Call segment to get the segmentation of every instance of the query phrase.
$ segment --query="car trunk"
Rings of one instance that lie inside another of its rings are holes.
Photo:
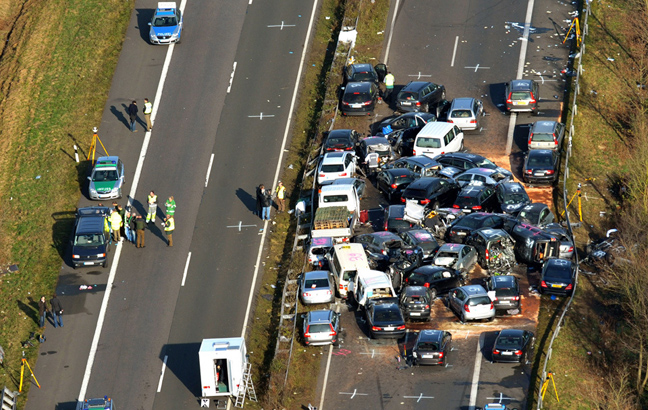
[[[558,257],[560,249],[560,244],[554,239],[550,240],[539,240],[535,242],[533,250],[532,257],[533,261],[539,263],[543,263],[547,259],[551,257]]]

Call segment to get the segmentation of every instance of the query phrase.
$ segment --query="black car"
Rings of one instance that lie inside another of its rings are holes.
[[[451,350],[452,340],[452,336],[450,332],[439,330],[421,330],[418,334],[412,349],[412,353],[415,365],[444,365]]]
[[[410,157],[414,155],[414,143],[417,136],[421,130],[425,126],[421,125],[423,126],[419,126],[398,130],[393,132],[389,135],[389,139],[393,146],[394,151],[401,157]]]
[[[435,115],[431,113],[411,112],[385,119],[380,124],[380,130],[385,135],[387,135],[394,131],[416,127],[421,127],[430,122],[436,121],[437,119]]]
[[[543,264],[548,258],[555,258],[559,256],[561,243],[555,236],[535,226],[524,223],[517,223],[511,228],[506,224],[505,229],[515,241],[515,255],[518,262],[529,264]]]
[[[96,266],[100,265],[106,267],[110,241],[110,233],[108,229],[107,220],[110,214],[110,208],[97,206],[81,208],[77,210],[74,231],[71,243],[72,249],[72,265],[75,269],[81,266]]]
[[[526,153],[523,168],[523,181],[529,184],[547,184],[551,185],[556,182],[558,175],[558,170],[560,163],[560,152],[556,150],[549,150],[537,149],[535,150],[531,150]]]
[[[371,115],[375,107],[379,95],[377,86],[371,82],[352,82],[347,84],[344,88],[340,104],[340,110],[343,115]]]
[[[391,261],[399,260],[403,246],[402,240],[397,234],[387,231],[377,232],[359,235],[352,238],[352,242],[358,243],[362,244],[368,257],[369,261],[379,269],[384,270]]]
[[[468,212],[492,212],[496,210],[497,206],[497,200],[494,188],[487,186],[467,185],[459,192],[453,205],[453,208],[460,209],[467,213]]]
[[[385,64],[379,64],[374,67],[371,64],[363,63],[351,64],[346,66],[344,70],[344,83],[346,84],[352,82],[369,82],[374,83],[377,85],[382,82],[386,74],[386,68]]]
[[[385,207],[384,213],[384,230],[389,232],[398,233],[412,228],[414,224],[404,219],[403,219],[405,212],[405,205],[392,205]]]
[[[445,105],[446,99],[446,92],[445,87],[431,82],[415,81],[411,81],[403,88],[399,92],[396,99],[396,107],[399,112],[433,112],[438,119]]]
[[[526,363],[532,353],[535,340],[533,333],[525,330],[509,329],[504,329],[499,332],[495,341],[492,352],[492,362],[499,362]]]
[[[397,298],[383,298],[379,299],[371,299],[365,307],[365,314],[371,337],[374,338],[402,338],[405,334],[405,322]]]
[[[323,152],[344,151],[351,151],[355,150],[357,144],[360,136],[355,130],[347,129],[340,129],[336,130],[331,130],[328,134],[323,144]]]
[[[385,169],[379,172],[376,178],[376,185],[378,190],[386,196],[389,202],[392,202],[400,199],[402,192],[410,183],[414,181],[417,177],[412,171],[406,168],[394,168],[390,169]]]
[[[426,156],[416,156],[401,158],[386,166],[390,169],[393,168],[405,168],[410,169],[417,177],[429,177],[436,176],[438,172],[442,167],[442,165]]]
[[[507,215],[501,214],[494,214],[478,212],[461,217],[451,224],[446,231],[445,238],[446,242],[455,243],[465,243],[466,239],[475,231],[482,228],[489,228],[502,229],[511,219]]]
[[[429,297],[427,288],[420,286],[407,286],[401,291],[400,298],[401,307],[405,318],[411,320],[429,320],[431,315],[431,301]]]
[[[498,166],[490,160],[480,155],[462,152],[453,152],[449,153],[441,154],[433,158],[436,161],[443,165],[444,167],[449,166],[457,168],[465,171],[474,168],[484,168],[496,170],[504,174],[511,175],[510,171],[504,168]]]
[[[405,280],[406,285],[413,286],[422,286],[428,289],[428,294],[433,302],[437,295],[445,293],[452,289],[463,285],[464,280],[464,276],[458,271],[444,267],[434,266],[422,266],[415,269]]]
[[[493,275],[486,279],[486,282],[484,286],[489,293],[494,292],[494,297],[493,301],[495,309],[501,311],[509,311],[514,310],[521,311],[521,297],[519,285],[517,278],[511,275]]]
[[[477,250],[478,256],[478,264],[485,270],[495,270],[499,272],[507,266],[513,267],[516,262],[514,252],[514,242],[511,236],[505,231],[501,229],[483,228],[474,231],[465,241],[466,244],[472,246]]]
[[[532,203],[521,208],[518,213],[517,217],[519,221],[525,223],[540,227],[543,227],[555,221],[555,217],[550,208],[546,204],[540,203]]]
[[[423,177],[411,183],[403,192],[401,196],[401,202],[406,202],[406,200],[412,200],[421,205],[425,205],[431,209],[436,209],[440,207],[446,207],[452,205],[460,189],[459,183],[451,179],[445,179],[433,177]]]
[[[440,246],[432,234],[427,229],[411,229],[400,233],[400,236],[405,244],[411,246],[418,246],[422,251],[423,261],[429,261],[433,259],[437,250],[438,250]]]
[[[501,212],[514,215],[518,213],[524,206],[531,204],[531,201],[523,185],[518,182],[505,182],[498,184],[497,189],[497,197]]]
[[[554,258],[550,258],[545,261],[542,267],[540,292],[544,294],[553,294],[570,296],[573,292],[574,270],[573,263],[569,260]]]

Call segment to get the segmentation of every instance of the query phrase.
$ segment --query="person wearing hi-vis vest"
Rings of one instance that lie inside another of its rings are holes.
[[[172,248],[173,244],[172,235],[175,227],[174,218],[173,216],[169,215],[165,218],[165,222],[162,225],[164,226],[164,230],[167,236],[168,241],[167,246]]]
[[[114,208],[110,216],[110,222],[111,228],[113,232],[113,237],[116,243],[118,243],[121,241],[121,237],[120,232],[122,225],[122,218],[118,211]]]
[[[166,202],[165,203],[166,215],[173,216],[174,216],[176,207],[176,203],[173,196],[170,196]]]
[[[157,210],[157,195],[155,195],[154,191],[150,191],[150,192],[147,198],[148,207],[148,211],[146,219],[147,224],[151,222],[155,223],[155,219]]]
[[[388,72],[384,79],[385,86],[385,90],[384,101],[389,104],[389,100],[394,87],[395,79],[394,75],[390,72]]]
[[[282,182],[280,181],[279,180],[275,193],[276,191],[277,204],[279,213],[280,212],[284,212],[285,210],[285,203],[286,189]]]
[[[152,129],[151,117],[152,109],[152,104],[153,103],[149,102],[148,97],[143,100],[145,101],[144,106],[143,112],[147,126],[147,131],[151,131]]]

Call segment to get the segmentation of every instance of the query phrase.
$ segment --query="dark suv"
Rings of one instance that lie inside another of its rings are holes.
[[[539,94],[539,85],[533,80],[526,79],[522,80],[514,80],[506,84],[505,96],[506,100],[506,108],[507,112],[530,112],[537,115],[538,114],[537,105]]]
[[[389,202],[400,199],[402,192],[413,181],[418,177],[409,169],[405,168],[394,168],[392,169],[386,169],[379,172],[376,178],[376,188],[385,195]]]
[[[485,287],[489,294],[494,293],[493,305],[497,311],[502,311],[517,310],[520,314],[521,306],[521,296],[518,281],[516,277],[511,275],[500,275],[496,276],[491,276],[486,280]]]
[[[359,134],[355,130],[347,129],[339,129],[337,130],[331,130],[328,134],[323,144],[323,152],[346,151],[354,151],[359,140]]]
[[[408,286],[402,289],[400,297],[400,303],[405,319],[414,320],[429,320],[431,315],[431,301],[428,294],[428,289],[422,286]]]
[[[443,109],[446,99],[446,92],[444,86],[429,82],[415,81],[411,81],[397,94],[396,105],[397,110],[403,112],[416,112],[425,111],[434,113],[438,119]]]
[[[491,186],[467,185],[459,192],[453,205],[453,208],[460,209],[467,213],[475,211],[482,212],[494,212],[497,203],[496,198],[495,191]]]
[[[383,64],[379,64],[374,67],[370,64],[366,63],[361,63],[359,64],[351,64],[345,67],[344,74],[344,83],[357,82],[371,82],[377,84],[383,81],[384,77],[386,74],[386,66]]]
[[[501,229],[483,228],[473,232],[471,236],[466,240],[466,244],[472,246],[477,250],[478,256],[478,262],[481,267],[488,270],[500,268],[504,262],[515,266],[514,242],[510,235],[505,231]],[[507,258],[507,262],[502,260]]]
[[[500,206],[501,212],[515,215],[525,206],[531,203],[531,201],[523,185],[518,182],[505,182],[499,184],[496,189],[497,191],[497,198]]]
[[[100,207],[89,207],[77,209],[75,226],[72,241],[72,265],[74,269],[80,266],[93,266],[100,265],[106,268],[107,260],[107,254],[109,250],[110,234],[107,228],[107,219],[111,210],[107,207]]]
[[[351,82],[345,86],[341,99],[340,110],[343,115],[370,115],[374,110],[378,96],[378,88],[373,82]]]
[[[404,204],[408,199],[413,200],[422,205],[426,205],[433,209],[441,207],[447,207],[453,203],[460,189],[459,185],[454,180],[431,177],[424,177],[413,182],[402,192],[401,200]]]
[[[445,293],[451,289],[462,285],[464,281],[464,276],[458,271],[444,267],[426,265],[416,268],[405,280],[406,285],[413,286],[422,286],[428,289],[428,294],[432,302],[437,295]]]
[[[482,228],[491,228],[500,229],[505,227],[508,221],[513,227],[514,221],[510,216],[499,214],[492,214],[480,212],[476,212],[462,217],[456,220],[447,228],[445,236],[446,242],[453,243],[464,243],[467,238],[475,231]]]

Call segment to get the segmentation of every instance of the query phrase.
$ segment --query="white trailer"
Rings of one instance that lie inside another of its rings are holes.
[[[250,400],[256,401],[256,397],[250,374],[250,365],[248,361],[245,340],[239,337],[231,338],[203,339],[199,352],[199,361],[201,381],[201,407],[209,407],[210,398],[220,397],[227,398],[235,398],[235,407],[242,407],[246,394]]]

